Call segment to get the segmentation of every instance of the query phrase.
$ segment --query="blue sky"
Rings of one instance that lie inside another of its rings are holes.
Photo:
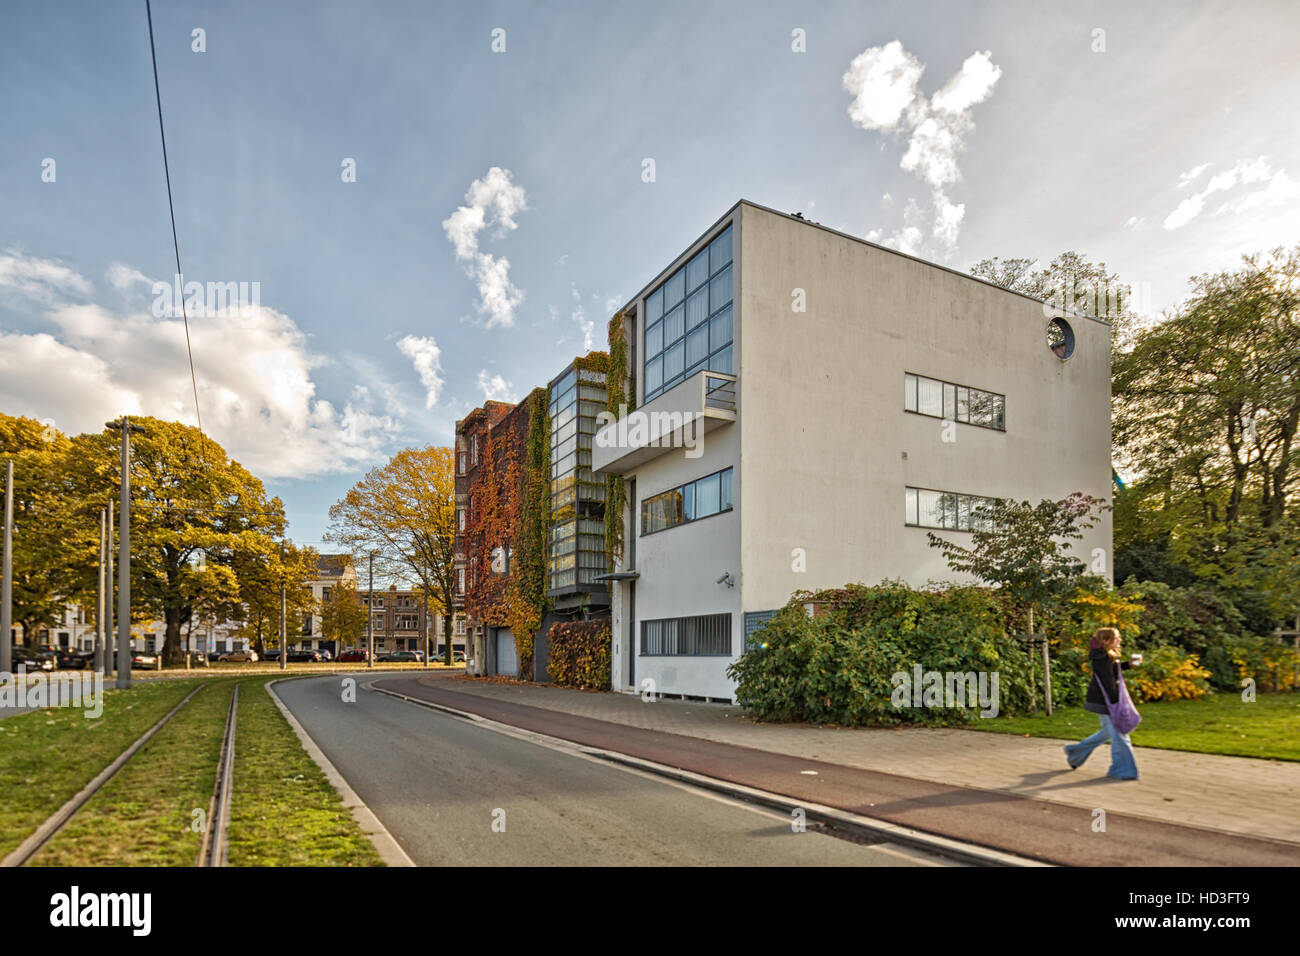
[[[603,337],[608,316],[740,196],[963,269],[987,255],[1050,257],[1073,248],[1120,271],[1155,313],[1183,297],[1188,275],[1232,266],[1240,254],[1300,241],[1300,61],[1293,55],[1300,10],[1288,3],[1015,4],[917,3],[157,3],[154,22],[182,261],[188,281],[259,282],[260,309],[191,319],[204,428],[286,500],[295,539],[315,544],[327,526],[327,509],[363,472],[405,444],[450,443],[454,421],[487,397],[518,398]],[[143,2],[10,2],[0,37],[0,411],[51,420],[64,431],[84,431],[123,411],[195,420],[180,321],[152,315],[152,282],[175,274]],[[356,161],[356,182],[341,181],[344,160]],[[192,51],[194,29],[205,30],[205,52]],[[505,52],[492,51],[494,29],[504,29]],[[642,180],[645,159],[654,159],[654,182]]]

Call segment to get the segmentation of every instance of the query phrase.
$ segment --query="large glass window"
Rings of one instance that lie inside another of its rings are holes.
[[[586,368],[571,368],[551,385],[549,411],[551,423],[551,506],[548,557],[548,590],[554,591],[596,583],[593,578],[607,570],[603,530],[605,483],[591,474],[591,449],[596,426],[595,415],[606,406],[605,373]]]
[[[905,373],[904,408],[909,412],[1005,431],[1005,395],[912,374]]]
[[[985,530],[989,527],[989,521],[982,509],[994,505],[998,499],[972,495],[908,487],[905,491],[905,525],[946,530],[968,531]]]
[[[641,505],[641,535],[646,535],[685,523],[731,510],[733,506],[733,470],[729,468],[644,499]]]
[[[728,227],[684,266],[676,271],[657,289],[646,298],[644,353],[644,401],[648,401],[704,368],[731,374],[733,365],[731,348],[733,331],[732,226]]]

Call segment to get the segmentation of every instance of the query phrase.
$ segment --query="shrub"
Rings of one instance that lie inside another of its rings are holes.
[[[1243,680],[1254,679],[1258,691],[1290,690],[1296,688],[1296,671],[1300,658],[1296,650],[1275,637],[1246,635],[1232,638],[1211,649],[1205,662],[1215,676],[1215,683],[1226,688],[1241,689]],[[1226,675],[1220,684],[1219,674]]]
[[[1200,665],[1197,654],[1190,654],[1180,647],[1164,646],[1145,653],[1141,667],[1125,672],[1125,679],[1135,700],[1141,701],[1198,699],[1211,692],[1209,684],[1210,671]]]
[[[551,680],[558,685],[588,689],[609,690],[611,685],[611,660],[612,648],[610,622],[605,619],[565,622],[555,622],[548,631],[549,649],[547,672]]]
[[[979,706],[943,708],[894,705],[894,675],[902,672],[911,681],[915,666],[942,673],[997,673],[1000,713],[1022,710],[1027,703],[1028,656],[1024,648],[1006,635],[999,622],[999,605],[990,590],[976,587],[914,590],[901,583],[887,582],[875,588],[858,585],[818,592],[800,592],[759,631],[743,655],[728,670],[737,684],[737,701],[760,720],[803,721],[848,725],[943,724],[964,723],[978,719]]]

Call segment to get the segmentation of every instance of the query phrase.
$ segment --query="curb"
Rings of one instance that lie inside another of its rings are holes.
[[[412,867],[416,865],[401,847],[374,813],[352,788],[275,692],[274,685],[283,681],[332,675],[306,674],[269,681],[265,684],[265,688],[298,737],[303,747],[319,767],[341,798],[344,806],[349,809],[362,831],[370,840],[386,865],[396,867]]]
[[[820,823],[832,829],[845,830],[880,841],[906,846],[972,866],[1029,867],[1049,867],[1053,864],[967,843],[822,805],[799,802],[787,796],[709,777],[618,752],[588,747],[569,740],[522,728],[467,711],[414,698],[402,693],[378,687],[372,681],[363,685],[366,689],[452,716],[472,721],[486,729],[597,759],[731,797],[740,801],[790,813],[800,809],[808,821]]]

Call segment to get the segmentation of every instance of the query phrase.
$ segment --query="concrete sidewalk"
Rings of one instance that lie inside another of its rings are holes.
[[[898,728],[833,728],[796,724],[758,724],[736,707],[661,699],[650,704],[633,695],[576,691],[545,685],[502,683],[448,676],[427,678],[447,690],[651,730],[661,731],[943,784],[1009,793],[1088,810],[1095,808],[1174,824],[1256,836],[1295,843],[1300,854],[1300,763],[1141,748],[1141,730],[1134,737],[1141,779],[1134,782],[1111,781],[1105,776],[1110,750],[1100,747],[1084,767],[1071,772],[1066,765],[1061,741],[956,729]]]

